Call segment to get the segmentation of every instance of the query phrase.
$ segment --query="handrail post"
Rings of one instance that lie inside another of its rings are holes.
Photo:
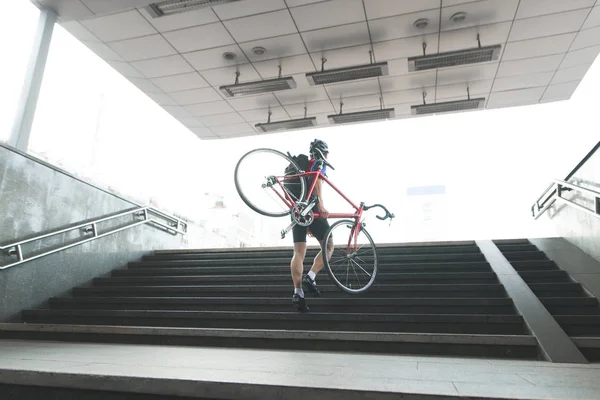
[[[597,196],[595,199],[595,211],[600,217],[600,196]]]
[[[16,247],[16,251],[17,261],[23,261],[23,254],[22,250],[21,245],[17,245]]]

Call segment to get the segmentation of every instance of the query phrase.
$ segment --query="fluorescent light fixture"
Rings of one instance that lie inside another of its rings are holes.
[[[384,76],[388,74],[388,62],[382,62],[357,66],[345,67],[317,72],[307,73],[306,77],[310,85],[318,85],[335,83]]]
[[[480,47],[469,49],[413,57],[408,57],[408,70],[412,72],[433,69],[486,62],[497,60],[501,49],[501,45],[493,45],[495,46]]]
[[[236,2],[242,0],[166,0],[159,2],[150,4],[146,8],[152,17],[156,18],[190,11],[203,8],[216,6],[229,3]]]
[[[385,119],[392,119],[395,115],[395,108],[390,108],[388,109],[380,109],[356,112],[351,113],[335,114],[328,116],[329,121],[335,124],[352,123]]]
[[[255,127],[260,130],[264,132],[271,132],[275,131],[297,129],[315,126],[316,124],[316,117],[311,117],[307,118],[295,119],[273,122],[261,123],[256,124]]]
[[[275,79],[255,81],[239,84],[226,85],[219,88],[227,97],[231,97],[249,95],[292,89],[296,87],[295,80],[291,77],[284,77]]]
[[[435,114],[449,112],[477,109],[483,108],[485,102],[485,98],[476,98],[474,99],[470,99],[435,103],[415,105],[411,106],[412,115],[416,115]]]

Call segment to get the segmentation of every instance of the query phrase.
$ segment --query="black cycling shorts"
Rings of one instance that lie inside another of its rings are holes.
[[[293,228],[293,243],[303,242],[307,242],[307,231],[310,227],[311,232],[318,241],[322,242],[330,226],[327,219],[315,219],[309,227],[304,227],[296,224]]]

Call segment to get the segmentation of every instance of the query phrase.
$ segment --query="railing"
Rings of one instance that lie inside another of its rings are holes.
[[[173,235],[181,234],[185,235],[187,231],[187,224],[180,219],[166,214],[152,207],[139,207],[129,211],[101,218],[36,236],[31,238],[8,244],[0,247],[0,251],[15,259],[16,260],[6,265],[0,266],[0,270],[6,269],[73,247],[128,229],[145,224],[149,224],[164,230]],[[75,231],[80,231],[81,235],[75,242],[28,256],[24,254],[23,246],[58,235]],[[113,221],[130,215],[134,217],[134,222],[120,227],[100,232],[98,225],[106,222]]]
[[[599,202],[599,193],[569,181],[587,162],[600,148],[600,142],[598,142],[567,176],[564,180],[556,180],[551,184],[548,187],[536,201],[531,208],[532,214],[536,220],[558,200],[594,216],[600,217]],[[563,192],[573,190],[594,196],[595,209],[590,209],[563,197]]]

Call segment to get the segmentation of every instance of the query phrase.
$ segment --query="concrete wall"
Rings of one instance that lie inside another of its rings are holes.
[[[13,241],[109,214],[131,209],[138,206],[132,202],[93,186],[35,159],[0,145],[0,244],[4,245]],[[139,226],[39,259],[0,272],[0,321],[6,321],[16,316],[21,310],[38,306],[50,297],[65,293],[73,287],[84,284],[93,278],[107,273],[156,249],[175,249],[181,247],[182,236],[173,236],[150,226]],[[34,253],[46,247],[51,247],[74,240],[82,233],[74,232],[46,240],[33,246],[24,247],[25,251]],[[113,223],[102,225],[101,230],[132,223],[132,218],[123,218]],[[7,255],[0,255],[0,266],[8,263]]]
[[[600,218],[595,217],[577,209],[557,202],[549,211],[547,218],[551,218],[557,225],[558,234],[581,249],[587,254],[600,261]],[[570,181],[574,181],[583,186],[596,191],[600,192],[600,151],[599,149],[575,175]],[[570,192],[564,196],[588,208],[593,209],[594,204],[590,197],[586,195],[580,195],[574,192]]]

